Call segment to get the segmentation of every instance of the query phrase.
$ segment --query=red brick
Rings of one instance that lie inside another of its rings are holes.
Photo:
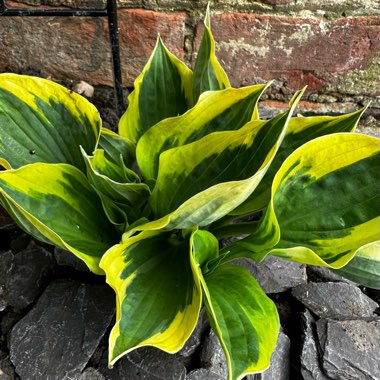
[[[330,21],[324,21],[314,18],[306,18],[271,16],[260,16],[252,14],[232,13],[215,15],[212,19],[212,28],[217,44],[217,55],[229,74],[233,85],[238,86],[264,80],[277,79],[285,83],[286,87],[293,91],[305,85],[309,86],[307,91],[316,91],[324,89],[327,79],[331,80],[331,74],[341,75],[356,69],[365,70],[373,63],[380,51],[380,17],[347,18]],[[198,25],[195,46],[198,47],[203,29],[202,22]]]
[[[165,44],[174,55],[181,59],[184,59],[184,43],[186,14],[182,13],[173,13],[169,14],[140,10],[121,10],[119,13],[119,19],[121,52],[125,82],[131,84],[136,77],[141,71],[152,51],[155,45],[158,33],[159,33]]]
[[[348,113],[353,112],[359,109],[358,104],[350,102],[342,103],[316,103],[308,101],[301,100],[298,105],[294,115],[300,114],[305,116],[314,115],[330,115],[332,114],[339,115]],[[265,100],[260,102],[259,106],[262,111],[261,112],[262,116],[265,117],[265,115],[272,117],[286,111],[289,107],[288,103],[280,101],[269,100]]]
[[[103,18],[71,17],[66,18],[54,17],[0,17],[0,72],[8,71],[21,72],[36,72],[45,77],[50,76],[56,79],[63,79],[84,80],[94,85],[113,85],[107,21]],[[140,72],[147,61],[156,41],[159,32],[168,48],[183,58],[183,51],[186,15],[182,13],[167,14],[141,10],[119,10],[120,42],[124,85],[131,86],[135,78]]]

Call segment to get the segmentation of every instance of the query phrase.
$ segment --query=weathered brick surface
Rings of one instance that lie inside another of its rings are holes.
[[[123,72],[126,83],[131,84],[143,68],[155,45],[158,32],[171,52],[181,59],[184,59],[185,21],[187,16],[183,13],[159,13],[150,11],[138,10],[124,10],[119,12],[120,41],[121,43],[121,56],[123,64]]]
[[[355,72],[365,78],[366,73],[370,76],[366,81],[372,85],[365,88],[365,94],[371,96],[379,95],[380,87],[380,77],[378,68],[380,64],[380,17],[344,18],[326,22],[316,18],[304,18],[269,16],[260,16],[252,14],[232,13],[216,14],[212,19],[213,32],[217,43],[217,53],[220,60],[230,75],[232,83],[236,86],[275,78],[281,83],[282,91],[293,91],[308,84],[308,92],[323,91],[351,94],[355,89],[349,88],[350,83],[343,82],[346,77],[348,82]],[[194,46],[199,46],[203,25],[199,22]]]
[[[21,1],[9,0],[4,1],[8,7],[17,8],[29,7],[48,6],[68,7],[73,8],[89,8],[100,9],[106,7],[106,0],[27,0]]]
[[[161,10],[166,11],[176,9],[186,10],[190,12],[194,10],[203,12],[209,2],[213,10],[218,11],[231,11],[231,10],[263,12],[295,12],[301,14],[307,12],[313,12],[320,16],[325,15],[336,17],[343,13],[347,16],[352,15],[380,15],[380,4],[378,0],[276,0],[264,0],[258,1],[244,0],[166,0],[116,0],[119,7],[137,8],[142,7],[146,9]],[[37,6],[41,5],[54,6],[81,7],[96,7],[106,4],[106,0],[26,0],[22,1],[12,0],[6,0],[7,3],[16,3]]]
[[[50,75],[58,79],[83,79],[92,82],[94,77],[104,78],[110,83],[109,78],[111,74],[110,67],[110,52],[107,42],[107,33],[103,19],[97,18],[91,18],[17,17],[0,17],[0,47],[0,71],[11,71],[22,72],[29,71],[39,73],[45,77]]]
[[[378,0],[303,0],[263,0],[264,3],[274,6],[278,10],[306,11],[304,10],[317,11],[319,15],[323,15],[327,12],[338,13],[345,13],[347,16],[351,13],[365,15],[374,15],[380,13],[380,4]]]
[[[27,72],[38,73],[44,77],[51,76],[56,79],[65,79],[84,80],[94,85],[112,85],[111,57],[108,39],[108,29],[106,20],[101,18],[15,17],[0,17],[0,47],[0,71]],[[175,54],[183,59],[184,31],[185,14],[180,13],[164,14],[141,10],[120,10],[119,15],[120,40],[123,69],[123,77],[125,85],[132,85],[134,80],[145,64],[156,42],[157,33],[160,33],[164,41]]]
[[[344,104],[358,106],[372,99],[372,109],[380,110],[380,0],[215,0],[210,2],[213,14],[212,26],[217,44],[217,55],[229,74],[233,85],[237,86],[275,79],[274,83],[262,98],[287,102],[296,89],[308,84],[308,90],[304,98],[317,104],[325,104],[323,112],[339,113]],[[36,73],[45,77],[50,76],[55,79],[84,80],[93,85],[112,85],[111,57],[109,45],[107,21],[103,18],[0,18],[0,72],[9,71],[24,73]],[[118,0],[122,64],[124,86],[131,86],[145,64],[154,46],[158,31],[172,52],[189,64],[194,62],[203,29],[202,19],[208,0]],[[14,6],[39,7],[104,7],[107,0],[8,0],[7,4]]]

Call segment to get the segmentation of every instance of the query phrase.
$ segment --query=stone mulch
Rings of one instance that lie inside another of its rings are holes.
[[[0,380],[70,380],[141,380],[219,380],[226,379],[227,371],[224,355],[218,340],[210,329],[204,311],[194,333],[184,348],[177,355],[170,355],[153,348],[141,348],[123,357],[112,370],[107,367],[107,338],[114,321],[114,293],[104,282],[104,277],[90,274],[80,261],[68,252],[35,241],[20,230],[1,209],[0,214]],[[321,380],[325,379],[354,380],[380,380],[380,364],[378,357],[380,350],[380,319],[379,306],[380,292],[360,287],[323,268],[310,267],[270,257],[261,264],[255,264],[248,260],[238,260],[239,264],[244,266],[254,275],[277,305],[282,327],[270,369],[262,374],[246,378],[250,380]]]

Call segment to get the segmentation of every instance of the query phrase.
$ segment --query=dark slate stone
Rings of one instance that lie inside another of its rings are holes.
[[[302,326],[301,351],[300,364],[301,362],[301,372],[304,380],[332,380],[322,371],[321,363],[318,351],[316,332],[315,320],[307,309],[302,316]]]
[[[75,379],[79,376],[98,345],[106,330],[109,326],[114,314],[114,295],[111,289],[103,285],[91,285],[65,280],[57,280],[49,285],[36,304],[28,314],[15,325],[11,331],[9,344],[11,360],[16,367],[16,371],[23,380],[53,380],[58,379],[62,380]]]
[[[23,233],[19,234],[18,234],[16,238],[12,239],[10,243],[10,250],[15,254],[16,254],[26,249],[27,249],[28,245],[33,241],[32,237],[29,234]]]
[[[209,328],[209,324],[205,310],[206,309],[202,309],[199,317],[198,322],[194,331],[184,346],[176,355],[178,359],[186,366],[190,364],[192,360],[192,356],[200,346],[202,342],[202,339],[204,335]]]
[[[105,380],[104,376],[96,369],[91,367],[87,368],[86,368],[84,372],[80,375],[79,380]]]
[[[266,371],[261,374],[261,380],[274,380],[272,379],[281,380],[290,380],[290,340],[286,334],[280,332],[278,338],[276,346],[271,358],[270,367]]]
[[[89,272],[89,270],[85,263],[69,251],[66,250],[58,247],[55,247],[54,251],[54,255],[58,265],[71,267],[78,271],[87,272]]]
[[[307,273],[309,281],[316,282],[343,282],[351,284],[355,283],[351,281],[330,270],[329,268],[325,267],[316,266],[308,265],[307,268]]]
[[[4,251],[10,250],[12,240],[21,233],[16,224],[13,220],[2,207],[0,204],[0,255]]]
[[[6,346],[7,338],[7,336],[12,327],[24,316],[17,312],[16,312],[10,308],[9,308],[4,311],[0,313],[0,343]]]
[[[0,350],[0,380],[14,380],[15,378],[15,371],[13,366],[10,360],[8,355]]]
[[[8,231],[16,227],[16,223],[13,220],[1,205],[0,206],[0,231]]]
[[[321,319],[316,323],[322,355],[323,368],[325,373],[333,379],[338,380],[380,380],[380,362],[379,358],[380,348],[380,320],[352,320],[338,321],[326,319]]]
[[[375,310],[380,306],[368,297],[357,287],[353,285],[344,283],[311,283],[298,286],[292,290],[292,295],[309,309],[321,318],[341,318],[364,317],[373,317]]]
[[[51,253],[31,241],[27,248],[16,254],[8,251],[0,255],[0,310],[4,310],[8,305],[17,310],[21,310],[33,303],[40,294],[47,284],[55,269],[55,262]]]
[[[256,263],[248,259],[240,259],[233,261],[249,270],[261,286],[266,293],[280,293],[298,285],[303,284],[307,282],[306,268],[305,265],[294,262],[288,261],[271,256],[268,256],[262,263]]]
[[[265,371],[258,376],[262,380],[290,380],[290,340],[287,335],[280,331],[276,345],[276,347],[273,353],[271,358],[270,367]],[[256,379],[255,375],[248,375],[245,380],[254,380]]]
[[[106,380],[185,380],[186,376],[186,368],[175,356],[154,348],[152,347],[141,347],[122,357],[115,365],[112,369],[108,369],[107,364],[107,358],[108,352],[106,351],[98,369],[102,374]]]
[[[210,330],[210,333],[205,337],[200,357],[201,367],[207,369],[223,378],[227,378],[228,371],[227,364],[224,352],[218,338],[212,330]]]
[[[226,380],[222,376],[218,375],[207,369],[203,368],[199,369],[197,369],[192,371],[186,376],[186,380]]]

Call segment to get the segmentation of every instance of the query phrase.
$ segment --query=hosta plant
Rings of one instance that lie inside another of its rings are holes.
[[[116,322],[109,337],[109,362],[111,366],[123,355],[141,346],[153,346],[170,353],[179,351],[193,332],[201,309],[204,304],[211,326],[225,351],[229,379],[240,379],[247,374],[264,371],[269,365],[279,329],[279,319],[275,306],[249,272],[231,261],[242,256],[259,262],[269,255],[308,264],[328,267],[366,286],[380,288],[379,223],[379,185],[380,181],[379,138],[352,133],[364,110],[337,117],[292,117],[303,92],[295,93],[287,111],[269,120],[260,120],[257,103],[267,84],[232,89],[225,72],[216,59],[214,42],[207,13],[204,33],[193,71],[169,52],[159,38],[147,64],[135,82],[135,87],[129,98],[129,106],[120,121],[118,134],[102,128],[102,122],[95,107],[82,97],[53,82],[41,78],[0,73],[0,196],[1,204],[22,228],[37,239],[66,249],[84,261],[92,272],[104,276],[116,293]],[[256,220],[250,222],[245,216],[256,215]]]

